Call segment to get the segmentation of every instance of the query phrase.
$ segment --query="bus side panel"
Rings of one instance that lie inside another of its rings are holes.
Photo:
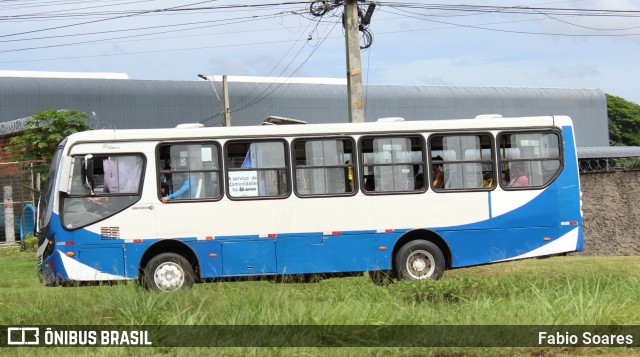
[[[380,269],[380,265],[376,240],[376,233],[371,231],[352,231],[335,234],[311,233],[307,235],[288,235],[278,238],[276,242],[278,261],[278,274],[325,273],[353,272]]]
[[[118,245],[100,246],[89,246],[80,248],[78,254],[78,261],[82,262],[81,269],[81,275],[84,276],[90,275],[96,271],[104,273],[123,277],[126,275],[124,257],[124,253],[123,244]]]
[[[75,281],[93,281],[122,280],[126,279],[124,257],[123,240],[102,240],[99,235],[83,229],[72,231],[65,230],[61,227],[59,216],[54,214],[49,225],[49,237],[55,240],[55,249],[52,255],[46,258],[38,267],[47,281],[53,281],[62,282],[70,280]]]
[[[222,262],[222,271],[224,276],[253,275],[276,274],[276,256],[274,239],[259,239],[257,240],[247,240],[225,241],[221,242]]]
[[[553,227],[532,227],[527,228],[516,228],[458,231],[442,231],[438,232],[451,247],[453,267],[460,267],[490,263],[517,257],[538,249],[550,242],[544,238],[557,238],[557,229]]]
[[[557,185],[554,183],[542,190],[532,190],[510,191],[497,190],[490,192],[492,209],[492,222],[491,227],[495,229],[531,227],[557,227],[559,223],[558,218],[557,189]]]
[[[221,242],[218,240],[200,240],[198,241],[191,241],[186,243],[196,255],[198,260],[201,278],[216,278],[222,276],[222,253]]]
[[[330,260],[326,255],[326,251],[324,243],[324,236],[322,232],[317,233],[310,233],[307,235],[289,234],[280,236],[276,241],[276,254],[278,258],[277,274],[299,274],[319,272],[323,267],[327,266]]]
[[[79,263],[81,280],[101,280],[96,277],[102,273],[116,276],[122,279],[126,277],[124,241],[120,239],[105,239],[98,234],[84,228],[69,232],[64,233],[76,245],[78,254],[75,260]]]
[[[492,212],[501,211],[499,215],[492,218],[492,229],[486,229],[480,224],[475,224],[435,229],[448,243],[452,252],[452,267],[459,267],[482,264],[521,257],[527,254],[534,256],[574,251],[576,247],[573,236],[567,234],[572,229],[560,229],[561,225],[558,214],[559,207],[558,196],[561,190],[559,180],[542,190],[508,191],[495,191],[491,193]],[[529,202],[515,203],[516,208],[508,211],[499,205],[513,205],[516,200],[527,198],[527,194],[532,197]],[[544,246],[552,244],[553,249],[540,249]],[[561,238],[563,242],[555,242]],[[501,199],[496,199],[498,194]]]

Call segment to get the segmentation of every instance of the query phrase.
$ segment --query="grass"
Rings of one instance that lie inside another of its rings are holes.
[[[173,294],[155,294],[142,289],[135,284],[119,284],[111,286],[44,287],[37,281],[34,256],[11,249],[1,249],[0,257],[0,325],[335,325],[607,325],[611,324],[640,325],[640,257],[561,257],[529,260],[448,271],[441,281],[409,282],[404,281],[381,287],[373,285],[365,276],[330,280],[308,284],[274,283],[267,281],[227,282],[195,285],[193,289]],[[435,355],[441,356],[526,355],[562,356],[567,355],[628,355],[640,353],[639,349],[599,348],[520,348],[514,349],[468,348],[224,348],[215,350],[216,355],[395,355],[412,356]],[[65,355],[82,355],[161,354],[172,356],[200,354],[209,350],[198,348],[79,348],[37,348],[38,354]],[[15,355],[30,355],[34,350],[14,348],[0,352]]]

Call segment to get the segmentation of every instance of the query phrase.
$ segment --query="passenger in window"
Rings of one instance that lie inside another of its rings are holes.
[[[444,174],[441,168],[441,165],[437,164],[433,164],[432,166],[433,170],[433,186],[435,189],[439,189],[444,188]],[[442,161],[442,157],[438,156],[432,158],[432,161]]]
[[[346,160],[345,165],[348,165],[345,169],[345,191],[343,192],[353,192],[354,184],[354,182],[353,167],[349,165],[351,165],[351,161],[350,160]]]
[[[375,191],[375,185],[374,178],[372,177],[365,177],[364,187],[365,191],[366,191],[370,192]]]
[[[184,176],[181,187],[177,190],[170,194],[162,197],[161,201],[166,204],[169,200],[178,198],[179,199],[194,198],[196,194],[195,195],[196,185],[195,180],[188,174],[174,174],[178,179],[178,183],[181,178],[176,176]]]
[[[493,180],[492,173],[490,172],[485,172],[483,176],[483,188],[491,188],[493,185]]]
[[[165,196],[170,194],[173,193],[173,185],[172,178],[171,167],[169,163],[169,160],[166,160],[164,166],[162,170],[164,172],[163,177],[161,181],[161,187],[162,195]]]
[[[503,173],[502,181],[507,183],[507,187],[508,186],[510,182],[511,184],[510,172],[511,171],[507,168]]]
[[[424,177],[422,173],[419,173],[415,178],[414,189],[417,190],[422,190],[424,187]]]
[[[524,187],[529,186],[529,181],[525,171],[522,163],[515,163],[511,165],[511,170],[513,173],[513,178],[509,185],[507,186],[511,187]]]

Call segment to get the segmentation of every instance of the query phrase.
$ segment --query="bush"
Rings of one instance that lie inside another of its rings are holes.
[[[21,244],[21,249],[22,251],[31,252],[36,252],[38,239],[36,236],[27,236],[22,239]]]

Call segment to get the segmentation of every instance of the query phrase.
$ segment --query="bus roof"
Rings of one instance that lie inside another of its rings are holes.
[[[231,137],[236,138],[262,136],[301,136],[373,133],[410,132],[452,130],[473,130],[518,128],[559,126],[558,122],[570,125],[571,121],[568,117],[541,116],[537,117],[505,118],[492,118],[409,121],[376,122],[290,125],[247,126],[229,127],[200,127],[186,125],[180,128],[149,129],[99,130],[93,130],[72,134],[69,139],[73,142],[82,141],[115,141],[148,140],[190,139],[221,138]]]

